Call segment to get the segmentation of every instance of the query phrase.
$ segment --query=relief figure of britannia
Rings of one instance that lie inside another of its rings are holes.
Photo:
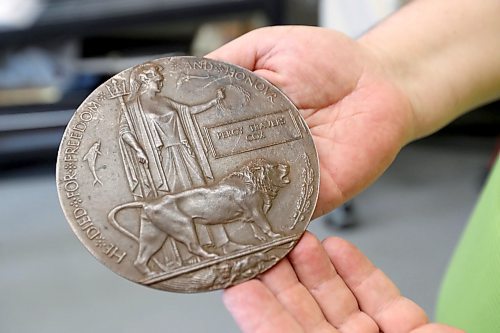
[[[210,184],[214,180],[201,134],[194,115],[208,110],[217,105],[225,97],[222,89],[218,89],[213,100],[197,105],[189,105],[177,102],[161,93],[165,80],[161,66],[152,62],[134,67],[130,75],[130,94],[125,102],[126,106],[121,112],[119,120],[119,144],[124,167],[130,190],[136,200],[151,200],[160,196]],[[156,227],[148,219],[142,211],[139,237],[163,251],[166,266],[181,265],[183,261],[193,259],[191,255],[172,239],[167,240],[165,235],[157,232]],[[239,246],[229,241],[224,226],[216,225],[207,227],[197,225],[198,237],[201,245],[222,248]]]

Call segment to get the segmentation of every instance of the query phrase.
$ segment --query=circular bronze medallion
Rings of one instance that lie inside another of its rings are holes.
[[[95,90],[77,110],[67,127],[59,149],[57,175],[60,202],[71,227],[80,240],[95,257],[113,271],[130,280],[158,289],[183,292],[197,292],[224,288],[250,279],[274,265],[290,251],[306,229],[314,209],[318,194],[319,180],[318,158],[309,130],[296,108],[285,95],[267,81],[242,68],[225,63],[197,57],[173,57],[157,59],[128,69],[116,75]]]

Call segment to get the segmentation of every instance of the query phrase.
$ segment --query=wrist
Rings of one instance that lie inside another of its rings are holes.
[[[405,61],[400,61],[391,50],[387,49],[385,44],[380,42],[377,35],[370,32],[357,39],[358,43],[363,47],[373,60],[375,71],[381,79],[394,87],[399,93],[404,101],[401,104],[400,112],[406,113],[406,120],[404,124],[406,135],[406,141],[402,144],[406,144],[418,138],[422,130],[419,121],[419,110],[421,107],[418,96],[416,93],[416,82],[407,80],[407,76],[413,76],[409,73],[414,69]]]
[[[440,54],[433,54],[433,51],[425,48],[423,50],[407,48],[407,41],[412,36],[387,35],[382,27],[381,31],[373,30],[359,39],[360,43],[369,49],[379,65],[384,76],[396,86],[407,99],[410,107],[412,132],[409,142],[429,135],[443,127],[452,120],[462,114],[468,109],[463,97],[465,93],[454,81],[455,72],[448,66],[446,57]]]
[[[500,24],[497,18],[500,7],[497,0],[486,0],[480,3],[476,3],[465,0],[447,0],[439,2],[421,0],[412,2],[364,35],[359,40],[374,56],[387,77],[408,97],[414,117],[414,139],[433,133],[464,113],[484,103],[500,98],[500,44],[496,43],[500,29]]]
[[[400,130],[403,134],[401,136],[401,147],[416,139],[420,136],[420,126],[418,120],[418,99],[415,98],[413,88],[405,79],[404,72],[412,69],[410,68],[406,69],[406,65],[398,62],[390,51],[381,46],[372,36],[365,35],[360,38],[357,41],[371,60],[365,70],[365,76],[371,77],[370,81],[374,81],[376,85],[380,86],[384,85],[390,87],[397,99],[398,103],[393,116],[399,125]]]

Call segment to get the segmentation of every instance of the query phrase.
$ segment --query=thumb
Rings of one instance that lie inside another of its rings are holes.
[[[205,56],[207,58],[226,62],[243,67],[252,71],[256,70],[260,59],[266,54],[268,53],[272,46],[270,38],[263,38],[266,34],[265,30],[269,30],[269,28],[260,28],[247,33],[226,44]]]
[[[285,35],[289,33],[292,27],[282,26],[278,27],[266,27],[257,29],[249,32],[226,44],[214,51],[204,56],[210,59],[227,62],[247,69],[253,72],[257,75],[269,81],[273,84],[283,89],[284,81],[283,77],[280,73],[278,57],[279,57],[279,43]]]
[[[253,30],[245,34],[222,46],[216,50],[209,53],[205,57],[215,60],[225,61],[245,68],[252,71],[264,69],[269,70],[273,70],[270,60],[279,52],[281,42],[285,39],[290,36],[296,27],[290,26],[277,26],[273,27],[266,27]]]

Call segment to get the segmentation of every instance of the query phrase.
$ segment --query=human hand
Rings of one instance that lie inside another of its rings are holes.
[[[146,155],[142,149],[136,152],[136,155],[139,162],[143,164],[147,164],[148,162],[147,156]]]
[[[221,88],[216,91],[216,100],[221,100],[225,98],[224,88]]]
[[[207,57],[236,64],[251,70],[280,88],[288,95],[302,113],[310,129],[319,154],[321,178],[320,192],[315,215],[322,215],[352,197],[370,184],[387,168],[403,145],[412,140],[412,109],[407,96],[395,83],[368,48],[335,31],[312,27],[288,27],[259,28],[210,53]]]
[[[307,232],[285,259],[256,279],[237,285],[226,290],[223,299],[226,306],[243,332],[285,332],[289,333],[300,332],[369,332],[456,333],[463,331],[444,325],[429,323],[424,311],[410,300],[402,296],[397,288],[387,276],[377,268],[353,245],[339,238],[331,237],[320,243],[315,236]]]

